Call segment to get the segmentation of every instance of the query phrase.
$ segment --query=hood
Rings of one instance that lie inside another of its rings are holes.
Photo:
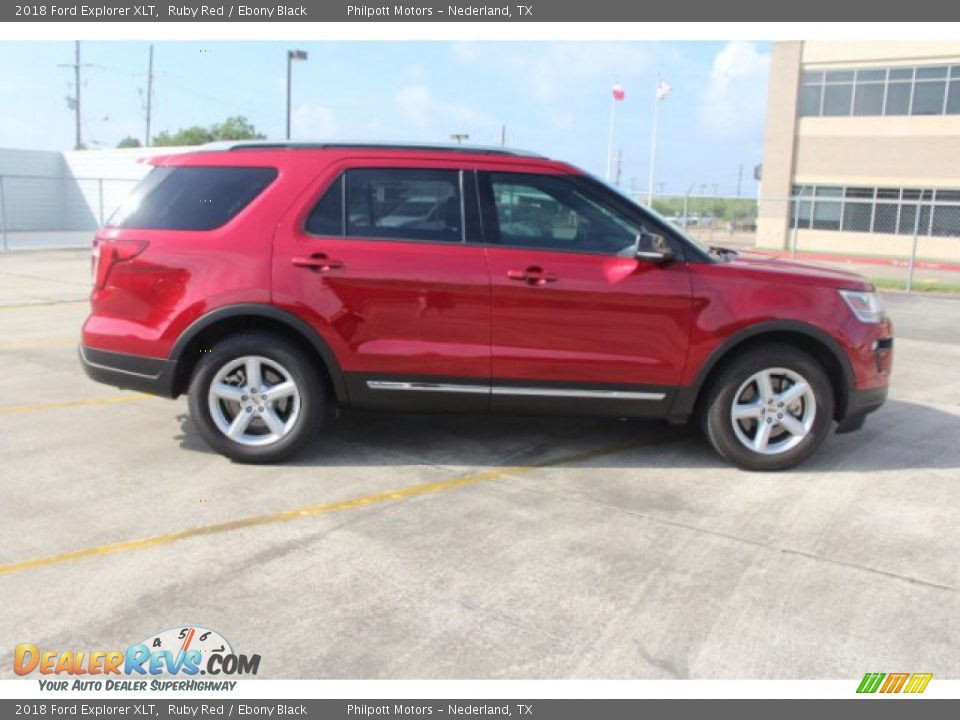
[[[726,264],[743,270],[760,272],[766,275],[775,275],[782,276],[784,281],[821,285],[839,288],[861,290],[874,290],[872,283],[862,275],[828,266],[801,262],[753,251],[737,251],[737,255],[731,257]]]

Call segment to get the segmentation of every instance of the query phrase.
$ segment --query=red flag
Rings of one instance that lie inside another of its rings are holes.
[[[613,93],[613,97],[615,101],[620,101],[624,100],[625,96],[625,92],[621,85],[618,84],[614,84],[612,89]]]

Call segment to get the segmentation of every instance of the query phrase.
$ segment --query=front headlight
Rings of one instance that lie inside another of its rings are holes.
[[[857,319],[864,323],[876,324],[882,322],[885,317],[885,308],[877,292],[869,292],[849,290],[839,290],[840,294]]]

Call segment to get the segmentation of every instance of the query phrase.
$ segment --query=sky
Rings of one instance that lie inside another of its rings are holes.
[[[671,93],[660,104],[655,180],[657,194],[714,193],[735,194],[742,165],[741,194],[754,195],[753,167],[761,161],[770,49],[768,43],[735,42],[250,42],[164,42],[155,42],[152,133],[194,125],[209,125],[242,114],[270,138],[283,138],[285,122],[286,53],[289,48],[308,51],[308,61],[293,64],[293,138],[313,139],[448,142],[452,133],[469,133],[469,143],[498,145],[505,124],[508,145],[567,161],[601,177],[605,174],[613,83],[620,83],[627,95],[616,107],[615,149],[623,151],[622,188],[645,193],[648,181],[657,76],[671,85]],[[73,68],[73,42],[2,42],[0,56],[0,147],[64,150],[74,146],[74,116],[65,99],[73,93]],[[88,147],[114,147],[123,136],[144,136],[148,42],[81,42],[83,133]]]

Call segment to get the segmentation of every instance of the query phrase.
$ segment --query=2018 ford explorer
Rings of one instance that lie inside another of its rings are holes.
[[[666,221],[572,166],[537,156],[503,149],[291,143],[237,143],[152,159],[154,167],[95,239],[91,313],[83,327],[80,355],[85,372],[96,381],[173,398],[187,392],[195,427],[211,447],[240,462],[277,462],[289,457],[315,437],[335,406],[411,411],[586,414],[662,418],[675,422],[699,419],[711,444],[726,459],[751,470],[787,469],[809,457],[832,430],[855,430],[886,398],[892,359],[892,328],[872,284],[856,275],[744,252],[702,247]]]

